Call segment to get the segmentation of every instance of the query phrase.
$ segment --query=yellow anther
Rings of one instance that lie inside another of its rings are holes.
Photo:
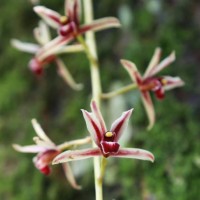
[[[166,85],[167,84],[167,80],[166,79],[162,79],[161,81],[163,85]]]
[[[66,23],[68,19],[67,16],[61,16],[60,18],[60,22],[63,24],[65,24]]]
[[[106,132],[105,135],[107,137],[112,137],[113,135],[113,133],[111,132]]]

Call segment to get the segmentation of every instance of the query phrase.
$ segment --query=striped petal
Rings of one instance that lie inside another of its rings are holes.
[[[144,79],[150,76],[151,72],[154,68],[156,66],[157,66],[160,60],[161,52],[161,48],[157,47],[154,52],[153,56],[145,72],[143,77]]]
[[[39,146],[45,147],[47,149],[53,149],[57,150],[56,146],[52,144],[50,144],[47,142],[36,136],[37,137],[33,137],[33,141]]]
[[[57,69],[58,73],[71,88],[75,90],[80,90],[84,87],[82,86],[84,85],[76,83],[72,76],[65,65],[62,60],[57,58],[55,61],[57,65]]]
[[[45,151],[47,148],[43,146],[33,145],[21,146],[17,144],[14,144],[12,145],[15,150],[20,152],[27,153],[38,153],[42,151]]]
[[[149,124],[147,128],[149,131],[152,128],[155,122],[155,113],[154,108],[150,95],[148,91],[145,91],[141,92],[141,95],[144,106],[149,120]]]
[[[48,57],[52,55],[58,54],[56,53],[59,52],[63,47],[65,45],[75,38],[71,35],[69,37],[65,37],[59,36],[49,42],[40,49],[37,53],[37,55],[36,55],[38,60],[43,60]]]
[[[41,22],[40,20],[39,25],[38,27],[34,29],[33,34],[34,32],[34,36],[38,43],[42,46],[49,42],[51,39],[49,28],[42,20]]]
[[[148,77],[152,77],[153,76],[162,70],[166,67],[170,65],[171,63],[175,61],[175,52],[173,51],[170,55],[163,60],[157,65],[151,69],[148,73]]]
[[[136,65],[133,63],[127,60],[120,60],[122,65],[123,65],[123,66],[128,72],[132,80],[138,84],[140,84],[142,82],[142,78],[140,74],[137,69]]]
[[[128,124],[129,119],[132,113],[133,109],[131,109],[127,111],[122,113],[122,115],[116,120],[115,120],[111,126],[111,130],[110,131],[115,133],[116,134],[115,141],[117,142],[126,128]]]
[[[107,130],[104,120],[100,111],[95,101],[92,101],[91,104],[92,113],[94,114],[100,125],[101,131],[103,133],[105,133]]]
[[[150,152],[142,149],[134,148],[123,148],[119,150],[118,153],[114,154],[110,153],[110,156],[114,157],[127,158],[136,159],[145,160],[149,161],[154,162],[154,155]]]
[[[34,54],[35,53],[39,50],[40,47],[38,47],[40,46],[32,43],[21,42],[21,41],[16,39],[12,39],[11,41],[11,45],[17,49],[21,51]]]
[[[67,163],[65,163],[61,166],[63,166],[63,168],[66,178],[70,184],[74,189],[80,190],[81,188],[81,186],[77,184],[71,168],[69,164]]]
[[[52,27],[57,29],[60,25],[60,21],[61,15],[53,10],[47,8],[43,6],[35,6],[33,9],[46,23]]]
[[[56,146],[54,144],[45,133],[38,122],[37,121],[36,119],[32,119],[32,121],[31,119],[32,125],[36,133],[39,137],[40,138],[48,143],[53,146]]]
[[[116,28],[120,27],[120,23],[118,19],[113,17],[105,17],[107,18],[97,19],[99,20],[94,20],[92,23],[83,25],[81,26],[79,31],[80,34],[84,33],[88,31],[98,31],[103,30],[109,28]]]
[[[174,89],[174,88],[183,86],[185,84],[183,80],[182,81],[180,77],[178,77],[164,76],[165,83],[163,87],[164,87],[164,90],[169,90]]]
[[[103,155],[102,154],[99,148],[89,148],[91,149],[78,150],[70,151],[72,150],[66,151],[64,152],[55,157],[52,163],[52,164],[56,164],[72,161],[80,160],[89,158],[99,156]]]
[[[87,128],[90,134],[94,141],[97,145],[98,146],[100,146],[100,141],[102,140],[103,134],[106,132],[102,132],[101,126],[100,125],[98,121],[94,115],[93,113],[87,112],[87,111],[82,109],[83,116],[85,120]]]
[[[80,10],[81,10],[80,7],[80,1],[78,0],[66,0],[65,3],[65,12],[66,16],[68,16],[69,17],[71,21],[73,21],[77,24],[79,24]]]

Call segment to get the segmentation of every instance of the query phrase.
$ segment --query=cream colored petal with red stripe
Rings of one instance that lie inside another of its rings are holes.
[[[152,69],[148,74],[148,76],[152,77],[153,76],[160,72],[162,70],[166,67],[170,65],[171,63],[175,61],[175,52],[173,51],[170,55],[163,60],[157,65],[153,68]]]
[[[103,155],[102,154],[99,148],[89,148],[91,149],[77,150],[72,150],[66,151],[62,153],[55,157],[52,163],[52,164],[56,164],[72,161],[80,160],[89,158],[99,156]]]
[[[82,109],[83,116],[85,120],[87,128],[92,138],[97,145],[98,146],[100,146],[100,142],[102,139],[104,132],[102,132],[101,126],[99,122],[94,114]]]
[[[142,81],[142,78],[139,72],[138,71],[137,67],[136,66],[133,62],[126,60],[122,59],[121,61],[120,59],[122,66],[123,64],[123,66],[128,72],[130,76],[133,81],[134,82],[138,84]]]
[[[155,120],[155,112],[154,108],[150,95],[148,91],[144,91],[146,92],[141,92],[142,101],[144,105],[149,121],[149,124],[147,128],[149,130],[154,126]]]
[[[144,79],[150,76],[150,75],[153,70],[158,64],[160,60],[161,54],[161,48],[157,47],[155,50],[151,60],[143,76]]]
[[[118,152],[117,154],[111,153],[110,152],[110,156],[115,157],[124,158],[137,159],[141,160],[145,160],[149,161],[154,162],[154,155],[150,152],[142,149],[134,148],[121,148]]]
[[[101,131],[103,133],[105,133],[107,130],[104,120],[100,111],[95,101],[92,101],[91,104],[92,113],[94,114],[100,125]]]
[[[131,109],[127,111],[122,113],[122,114],[119,118],[115,120],[111,126],[111,130],[110,131],[115,133],[116,135],[115,141],[117,142],[121,136],[122,134],[125,130],[128,124],[129,119],[132,113],[133,109]]]
[[[48,8],[47,8],[43,6],[35,6],[33,9],[35,12],[37,14],[49,25],[52,27],[57,29],[60,25],[60,21],[61,15],[57,12]]]

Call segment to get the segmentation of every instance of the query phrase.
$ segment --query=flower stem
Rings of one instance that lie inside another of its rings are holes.
[[[86,46],[82,43],[86,48],[85,49],[86,52],[90,62],[91,77],[92,91],[92,96],[93,100],[95,100],[98,106],[100,106],[101,86],[99,69],[98,62],[96,46],[95,37],[93,32],[89,31],[86,33]],[[103,200],[103,196],[102,181],[99,181],[101,176],[100,158],[99,157],[95,157],[93,158],[94,170],[95,188],[96,200]],[[92,0],[83,0],[84,10],[85,23],[88,24],[92,22],[93,20],[93,11]],[[96,147],[96,145],[93,141],[93,146]]]
[[[115,91],[109,93],[105,93],[101,94],[101,98],[106,99],[111,98],[124,93],[128,92],[137,88],[137,86],[134,82],[133,84],[128,85],[122,88]]]
[[[103,182],[103,178],[105,173],[105,169],[107,164],[107,159],[104,157],[102,157],[101,162],[101,175],[99,179],[99,181],[102,185]]]

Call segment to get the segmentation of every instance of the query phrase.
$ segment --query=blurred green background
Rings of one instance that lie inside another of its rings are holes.
[[[135,62],[140,70],[144,71],[154,51],[155,47],[160,46],[163,50],[163,58],[169,54],[172,50],[176,51],[176,61],[161,74],[180,76],[187,84],[183,87],[166,93],[166,97],[163,102],[153,99],[156,110],[157,122],[155,126],[150,132],[146,132],[147,118],[137,92],[126,93],[121,101],[125,102],[125,109],[132,107],[136,109],[130,121],[131,137],[126,146],[146,149],[154,153],[156,160],[154,164],[137,160],[109,159],[104,186],[104,193],[105,199],[130,200],[186,200],[197,199],[200,195],[200,147],[199,143],[200,135],[199,125],[200,97],[200,2],[196,0],[172,0],[168,1],[152,0],[103,0],[94,2],[95,12],[95,19],[107,16],[116,16],[122,21],[122,29],[107,30],[96,34],[102,79],[102,86],[104,91],[108,92],[113,83],[124,85],[131,83],[130,78],[118,61],[122,58],[128,59]],[[84,137],[88,134],[85,125],[80,109],[89,109],[89,102],[91,97],[90,74],[87,60],[84,53],[66,55],[62,57],[77,81],[84,83],[84,90],[77,92],[70,89],[57,74],[55,65],[50,65],[45,72],[44,76],[39,78],[34,76],[27,67],[31,55],[18,51],[11,47],[10,38],[17,38],[24,41],[35,42],[31,30],[36,27],[39,19],[33,11],[31,3],[27,0],[1,0],[0,5],[0,133],[0,200],[65,199],[94,199],[93,172],[91,167],[76,179],[83,186],[83,190],[79,191],[73,190],[65,179],[60,166],[54,166],[52,175],[46,177],[33,167],[32,160],[33,155],[23,154],[14,151],[11,146],[12,143],[18,143],[22,145],[32,144],[32,138],[35,134],[30,122],[33,117],[37,118],[48,135],[58,144],[64,141]],[[42,0],[41,4],[63,13],[63,1],[49,0]],[[109,110],[111,103],[107,101],[102,105]],[[109,111],[105,114],[109,120]]]

